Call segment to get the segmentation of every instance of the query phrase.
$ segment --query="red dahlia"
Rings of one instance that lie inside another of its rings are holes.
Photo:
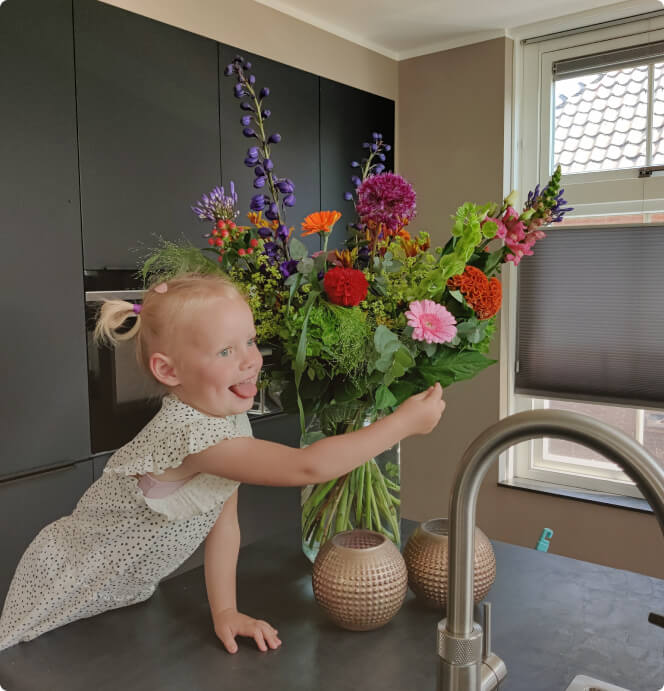
[[[335,304],[346,306],[356,306],[366,297],[368,290],[368,282],[363,272],[357,269],[342,267],[333,267],[324,275],[324,289],[330,301]]]

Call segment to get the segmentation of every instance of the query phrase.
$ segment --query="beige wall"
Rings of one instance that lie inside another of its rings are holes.
[[[163,22],[247,51],[395,100],[398,88],[398,62],[255,2],[247,0],[102,0],[107,3]]]
[[[403,61],[399,64],[398,138],[400,172],[414,183],[418,194],[418,216],[414,228],[427,228],[439,244],[448,239],[449,217],[463,200],[482,202],[501,199],[503,191],[503,168],[509,157],[510,102],[513,45],[511,40],[502,38]],[[664,540],[653,515],[497,486],[497,462],[483,485],[478,504],[477,522],[490,537],[533,548],[544,526],[554,529],[551,552],[664,578]],[[415,520],[447,515],[449,497],[458,461],[466,447],[481,431],[499,419],[499,365],[495,365],[471,380],[451,387],[446,394],[448,406],[441,424],[431,435],[407,440],[403,445],[403,515]],[[498,357],[498,338],[494,339],[494,357]]]

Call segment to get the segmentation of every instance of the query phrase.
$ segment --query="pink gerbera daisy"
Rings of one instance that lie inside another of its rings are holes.
[[[455,318],[445,307],[427,299],[419,301],[410,302],[409,309],[405,314],[408,320],[408,325],[414,328],[412,336],[413,340],[425,341],[429,343],[442,343],[450,341],[455,337],[457,332]]]

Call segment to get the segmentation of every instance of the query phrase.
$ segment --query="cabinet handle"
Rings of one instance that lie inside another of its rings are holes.
[[[75,462],[70,464],[53,468],[34,470],[26,473],[10,475],[4,478],[0,478],[0,484],[5,485],[13,482],[17,482],[36,476],[41,476],[53,474],[74,469],[77,464]]]

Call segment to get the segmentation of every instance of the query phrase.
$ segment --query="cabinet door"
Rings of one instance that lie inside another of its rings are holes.
[[[190,207],[220,181],[217,58],[216,42],[93,0],[74,0],[74,27],[76,43],[76,72],[79,132],[82,225],[85,269],[135,268],[160,238],[177,241],[184,237],[201,246],[204,229]]]
[[[354,160],[360,162],[367,154],[367,150],[362,148],[362,143],[371,141],[372,132],[381,133],[385,142],[394,147],[394,104],[392,100],[326,79],[320,78],[320,143],[321,203],[323,209],[333,209],[342,212],[343,217],[335,227],[329,241],[329,247],[342,247],[347,237],[347,225],[356,219],[353,201],[344,201],[344,192],[353,192],[355,188],[350,178],[358,172],[349,165]],[[394,149],[387,154],[386,169],[392,171],[394,167]]]
[[[300,499],[301,487],[272,487],[241,484],[238,502],[238,512],[243,546],[282,532],[300,534]],[[253,433],[256,438],[275,442],[298,448],[300,432],[298,415],[281,415],[251,418]]]
[[[289,227],[294,227],[295,236],[300,237],[302,220],[310,213],[320,210],[318,77],[286,65],[220,44],[220,76],[222,173],[224,184],[234,181],[239,197],[239,206],[244,215],[249,209],[251,197],[260,191],[253,188],[254,170],[244,165],[247,149],[256,143],[256,139],[243,137],[240,118],[248,112],[240,109],[240,102],[234,95],[235,77],[224,77],[224,70],[238,53],[252,63],[251,73],[256,77],[256,88],[269,87],[270,94],[263,103],[273,113],[266,122],[267,134],[278,132],[282,137],[282,142],[272,145],[271,154],[277,176],[291,179],[295,184],[296,206],[286,209],[286,220]],[[313,252],[319,249],[318,238],[303,239]]]
[[[4,243],[0,255],[0,318],[2,325],[0,391],[0,477],[89,455],[89,436],[83,282],[80,240],[80,217],[76,142],[76,119],[71,0],[10,0],[0,6],[0,226]]]
[[[0,484],[0,525],[3,526],[1,543],[2,555],[0,562],[0,604],[4,601],[8,587],[17,565],[24,551],[42,528],[49,523],[71,513],[82,495],[92,483],[92,464],[89,460],[54,471],[50,471],[6,482]]]

